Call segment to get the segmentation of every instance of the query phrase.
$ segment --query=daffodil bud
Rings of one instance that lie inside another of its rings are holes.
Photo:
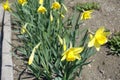
[[[53,16],[51,11],[50,16],[50,20],[52,23],[53,19]]]
[[[29,58],[28,64],[31,65],[33,61],[35,52],[36,52],[36,48],[37,50],[40,45],[40,41],[33,49],[31,54]]]

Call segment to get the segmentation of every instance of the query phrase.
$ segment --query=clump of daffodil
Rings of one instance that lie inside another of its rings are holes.
[[[10,11],[11,10],[10,7],[9,1],[8,0],[2,4],[3,7],[5,11]]]
[[[38,9],[37,12],[44,14],[47,10],[44,6],[41,5]]]
[[[109,32],[105,32],[105,28],[104,27],[100,27],[96,32],[94,36],[91,34],[90,35],[90,42],[89,40],[88,47],[96,46],[95,47],[98,52],[100,50],[100,46],[104,44],[108,41],[107,36],[111,33]]]
[[[84,20],[91,19],[91,14],[93,11],[94,10],[89,10],[87,11],[83,11],[82,15],[81,13],[81,18],[79,19]]]
[[[52,4],[52,7],[50,8],[57,10],[55,9],[60,9],[61,7],[60,3],[56,1]]]
[[[36,48],[37,50],[40,45],[40,41],[33,49],[31,54],[29,58],[28,64],[31,65],[33,61],[35,52],[36,52]]]
[[[17,0],[19,1],[17,2],[23,6],[27,3],[27,0]]]

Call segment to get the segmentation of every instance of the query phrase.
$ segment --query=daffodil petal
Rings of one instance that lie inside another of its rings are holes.
[[[64,55],[61,60],[62,61],[66,59],[66,55]]]
[[[88,43],[88,47],[90,47],[94,46],[95,40],[95,38],[94,38]]]
[[[95,41],[94,45],[97,51],[101,50],[100,49],[100,44],[96,41]]]
[[[62,56],[64,56],[69,50],[69,49],[63,53]]]
[[[104,32],[105,28],[103,27],[101,27],[96,31],[96,35],[94,36],[96,36]]]
[[[100,46],[95,48],[97,49],[95,50],[100,51]]]
[[[81,60],[81,58],[80,54],[78,54],[74,57],[76,57],[76,59]]]
[[[98,35],[100,36],[96,36],[98,37],[96,38],[98,43],[101,45],[105,44],[107,41],[107,37],[106,37],[102,35]]]
[[[88,10],[89,13],[91,13],[95,10]]]
[[[92,34],[88,35],[90,36],[90,40],[94,39],[93,38],[93,35]]]
[[[106,36],[110,35],[110,32],[104,32],[103,35]]]
[[[78,48],[74,48],[73,52],[76,54],[78,54],[82,52],[84,48],[82,47]]]
[[[81,20],[83,20],[83,14],[82,12],[80,19]]]

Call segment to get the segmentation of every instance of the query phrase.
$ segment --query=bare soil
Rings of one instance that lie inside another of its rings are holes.
[[[100,51],[101,52],[99,52],[90,58],[88,61],[92,61],[92,63],[87,66],[84,67],[83,70],[81,77],[81,78],[76,79],[79,80],[120,80],[120,57],[119,57],[115,55],[114,56],[112,55],[107,55],[109,50],[104,46],[103,46]],[[110,33],[113,33],[117,31],[120,31],[120,0],[76,0],[72,1],[74,0],[69,0],[68,2],[70,6],[73,4],[77,3],[81,2],[79,3],[86,2],[94,2],[92,1],[100,3],[101,8],[100,9],[99,11],[94,11],[94,13],[92,15],[92,19],[86,21],[79,27],[89,27],[90,29],[90,30],[94,31],[101,26],[104,26],[112,32]]]
[[[120,0],[66,0],[66,5],[67,3],[68,10],[72,10],[71,9],[74,5],[78,3],[91,2],[99,2],[101,7],[99,11],[94,11],[92,15],[92,19],[86,21],[79,27],[86,27],[90,28],[91,31],[94,31],[101,26],[104,26],[112,32],[110,33],[113,33],[117,31],[120,31]],[[120,80],[120,57],[119,57],[115,55],[107,55],[109,50],[105,47],[107,46],[103,46],[100,51],[89,59],[88,61],[92,61],[92,63],[88,65],[83,67],[83,71],[80,78],[76,78],[76,80]],[[14,72],[14,80],[18,80],[18,78],[25,67],[25,66],[22,65],[24,64],[23,61],[21,59],[23,58],[18,56],[17,57],[13,56]],[[16,36],[14,34],[17,34],[13,32],[13,34],[12,43],[16,45],[16,46],[20,43],[16,42]],[[30,77],[27,73],[23,73],[25,74],[21,76],[27,79],[20,79],[23,80],[34,80],[31,78],[27,78]],[[70,11],[69,13],[71,13]],[[19,54],[18,52],[17,54]]]

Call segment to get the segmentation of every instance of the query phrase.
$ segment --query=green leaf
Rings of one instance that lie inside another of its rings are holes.
[[[61,80],[63,79],[59,77],[55,77],[55,79],[53,80]]]

